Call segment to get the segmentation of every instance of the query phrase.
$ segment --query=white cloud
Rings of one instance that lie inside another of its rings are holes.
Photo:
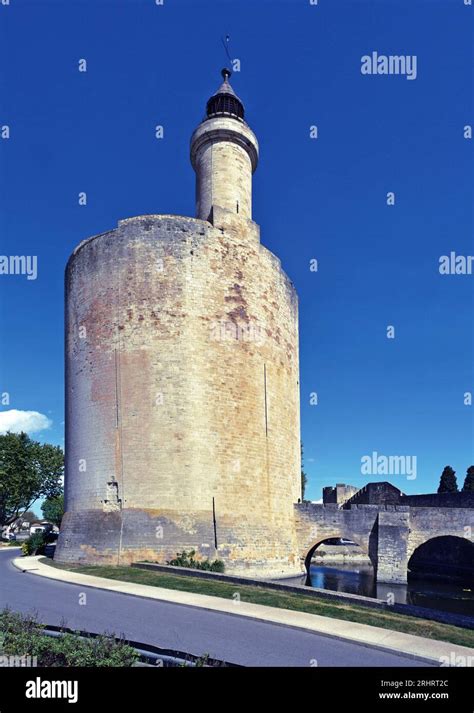
[[[25,411],[13,409],[6,411],[0,411],[0,435],[10,431],[16,433],[23,431],[29,434],[44,430],[51,427],[52,421],[45,415],[35,411]]]

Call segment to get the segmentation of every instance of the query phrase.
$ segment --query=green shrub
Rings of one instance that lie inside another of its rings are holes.
[[[225,567],[224,561],[217,559],[212,562],[211,567],[211,571],[219,573],[224,573]]]
[[[183,550],[182,552],[178,552],[175,558],[167,562],[168,565],[173,566],[223,573],[224,571],[224,562],[217,559],[211,562],[209,559],[203,560],[196,560],[194,557],[196,553],[194,549],[187,552]]]
[[[19,547],[20,545],[20,543],[16,540],[10,540],[8,541],[4,540],[0,540],[0,546],[3,547]]]
[[[27,540],[23,542],[21,546],[22,552],[24,556],[39,554],[43,553],[44,549],[44,546],[46,542],[43,533],[33,533]]]
[[[210,658],[208,653],[206,653],[201,656],[194,659],[190,659],[178,665],[180,668],[184,668],[192,666],[197,667],[210,667],[209,658]]]
[[[54,667],[62,666],[105,667],[128,667],[133,665],[138,658],[137,652],[122,639],[115,639],[112,634],[104,634],[97,637],[84,638],[72,633],[62,633],[54,637],[48,636],[42,633],[43,626],[38,622],[36,616],[18,614],[6,609],[0,612],[0,643],[3,655],[24,656],[37,657],[37,666]]]

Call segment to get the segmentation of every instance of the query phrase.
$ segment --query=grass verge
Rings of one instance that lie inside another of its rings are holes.
[[[190,592],[230,599],[238,592],[241,601],[313,614],[375,626],[436,640],[443,641],[474,648],[474,631],[454,626],[403,615],[393,612],[368,609],[356,605],[317,599],[299,594],[281,592],[260,586],[242,585],[165,573],[149,571],[122,566],[61,565],[43,557],[42,562],[56,568],[109,579],[148,585],[169,589]]]

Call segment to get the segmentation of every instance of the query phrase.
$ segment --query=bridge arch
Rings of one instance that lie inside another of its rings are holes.
[[[305,572],[308,573],[309,572],[309,568],[313,554],[320,545],[328,540],[335,539],[341,539],[341,533],[336,533],[334,534],[321,536],[309,545],[309,548],[306,544],[306,555],[303,556],[303,563]]]
[[[333,504],[307,503],[295,504],[295,519],[298,554],[302,572],[306,571],[309,554],[323,541],[335,537],[347,539],[357,543],[368,555],[376,572],[377,582],[406,584],[409,560],[418,547],[438,536],[464,538],[469,542],[474,536],[474,507],[425,506],[370,504],[352,504],[347,508],[340,508]]]
[[[303,562],[304,568],[304,573],[309,576],[311,563],[313,555],[320,545],[325,544],[334,544],[330,541],[339,541],[342,539],[350,540],[353,544],[358,546],[363,554],[367,555],[374,569],[374,573],[376,570],[376,559],[375,562],[370,552],[370,547],[364,546],[364,542],[358,542],[357,539],[350,537],[339,531],[318,538],[307,547],[306,556],[305,554]]]
[[[412,547],[408,559],[407,566],[408,572],[427,572],[431,570],[451,576],[462,578],[474,583],[474,542],[461,535],[441,534],[428,536],[415,547]]]

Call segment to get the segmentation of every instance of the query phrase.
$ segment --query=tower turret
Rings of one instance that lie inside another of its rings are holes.
[[[218,90],[207,102],[206,117],[193,133],[191,140],[191,161],[196,174],[196,218],[212,221],[212,207],[217,206],[240,216],[248,220],[252,220],[252,174],[256,169],[258,161],[258,143],[255,135],[244,119],[245,112],[243,103],[235,93],[229,82],[230,70],[222,69],[223,81]]]

